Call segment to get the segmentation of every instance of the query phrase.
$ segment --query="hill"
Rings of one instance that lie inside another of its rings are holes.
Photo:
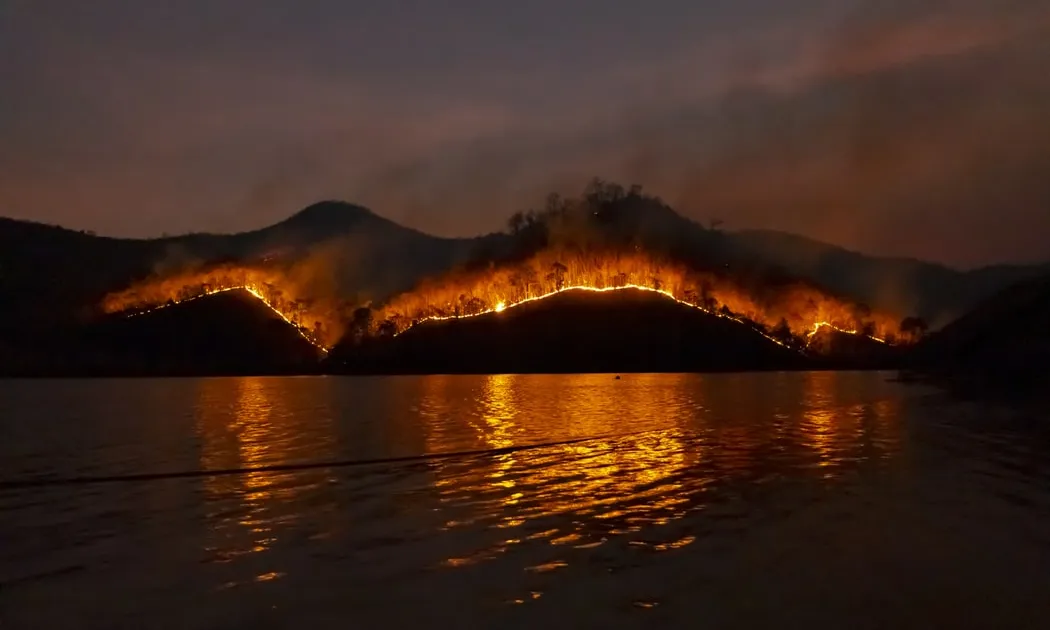
[[[956,387],[968,389],[988,389],[1011,392],[1044,390],[1050,383],[1050,306],[1050,274],[1014,285],[1000,292],[922,343],[914,352],[913,365],[919,370]]]
[[[782,347],[739,323],[707,314],[652,292],[631,289],[601,293],[573,290],[496,313],[461,319],[425,322],[391,338],[370,339],[357,346],[347,339],[332,351],[327,369],[345,373],[534,373],[724,371],[792,369],[814,365],[795,351]]]
[[[323,202],[309,207],[281,223],[254,231],[227,235],[197,234],[151,239],[121,239],[105,237],[29,222],[0,218],[0,294],[5,302],[0,314],[0,341],[31,335],[49,336],[57,329],[78,325],[97,315],[97,307],[105,295],[153,275],[160,275],[223,263],[309,264],[316,268],[326,285],[341,293],[375,299],[407,289],[421,277],[450,267],[470,257],[477,239],[438,239],[398,225],[360,207],[339,202]]]
[[[940,328],[1007,286],[1050,272],[1050,266],[998,265],[967,271],[960,271],[938,264],[911,259],[869,256],[793,234],[762,230],[746,230],[728,235],[728,247],[737,259],[757,261],[780,267],[793,275],[809,279],[830,290],[882,309],[904,314],[918,314],[936,328]]]
[[[80,325],[97,317],[102,298],[144,279],[222,264],[294,266],[296,279],[353,303],[378,302],[409,289],[423,280],[463,266],[483,266],[496,258],[513,257],[521,239],[504,234],[454,239],[438,238],[401,226],[358,205],[331,201],[310,205],[285,221],[257,230],[235,234],[198,234],[152,239],[115,239],[11,219],[0,219],[0,343],[27,337],[47,339],[56,331]],[[1008,266],[963,272],[924,262],[871,257],[793,235],[761,231],[727,232],[707,229],[660,203],[612,204],[596,218],[624,246],[653,245],[704,266],[731,269],[740,276],[755,270],[781,270],[879,310],[923,317],[937,326],[1011,283],[1040,273],[1041,267]],[[598,187],[586,194],[606,194],[611,187]]]
[[[0,361],[0,373],[21,376],[96,376],[294,374],[316,372],[321,352],[263,303],[245,292],[231,291],[160,309],[134,317],[114,316],[63,333],[42,343],[12,345]]]

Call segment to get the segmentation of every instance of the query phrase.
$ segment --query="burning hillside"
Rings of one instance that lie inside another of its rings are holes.
[[[627,288],[653,292],[711,314],[752,326],[768,338],[781,344],[803,347],[823,328],[869,337],[880,342],[909,341],[901,336],[899,319],[836,298],[803,283],[748,287],[724,273],[699,272],[640,253],[626,254],[548,250],[520,263],[452,276],[423,284],[416,290],[395,298],[375,312],[369,331],[378,334],[397,334],[425,321],[463,318],[498,312],[572,290],[609,292]]]
[[[148,279],[121,291],[109,294],[103,301],[102,308],[107,313],[128,312],[134,316],[213,295],[240,290],[256,298],[318,348],[328,349],[342,336],[343,328],[338,300],[331,296],[318,297],[309,295],[285,272],[278,269],[257,268],[224,265],[202,270],[190,270],[168,276]]]
[[[832,295],[811,284],[786,277],[776,269],[730,264],[723,251],[721,233],[684,219],[656,197],[645,194],[636,185],[630,188],[595,180],[576,198],[549,196],[543,209],[514,214],[507,224],[512,237],[508,253],[480,257],[469,269],[422,283],[414,290],[391,299],[374,313],[358,312],[351,327],[355,334],[395,335],[425,321],[470,317],[505,310],[574,289],[604,292],[630,288],[658,293],[676,302],[747,325],[778,343],[802,349],[820,344],[822,330],[866,337],[880,343],[914,342],[918,329],[902,325],[899,318]]]
[[[390,339],[364,340],[356,344],[351,340],[334,348],[329,356],[329,369],[337,372],[375,374],[627,372],[702,372],[800,369],[817,367],[825,364],[780,343],[773,343],[751,328],[680,303],[654,291],[635,288],[619,290],[565,289],[544,299],[522,302],[493,315],[426,322]]]
[[[316,370],[322,353],[282,317],[258,298],[244,291],[228,290],[213,295],[210,299],[191,300],[170,308],[159,309],[139,317],[123,318],[107,318],[82,331],[81,339],[110,359],[110,365],[98,367],[143,374],[268,374],[301,373]]]
[[[818,353],[826,330],[888,344],[909,343],[921,335],[921,328],[903,325],[899,318],[832,295],[806,282],[787,278],[773,270],[730,265],[719,253],[719,231],[707,230],[677,214],[656,197],[595,180],[576,200],[550,196],[543,210],[515,214],[508,223],[509,233],[480,240],[473,259],[460,269],[419,282],[415,288],[374,306],[342,295],[337,287],[304,280],[302,268],[224,265],[153,278],[106,297],[103,305],[105,312],[142,312],[239,288],[259,299],[318,347],[331,349],[349,326],[352,339],[395,336],[422,322],[472,317],[502,311],[571,291],[607,292],[630,289],[650,292],[707,313],[745,325],[781,345]],[[335,267],[330,258],[328,265],[312,265],[307,275],[317,276],[317,266]],[[387,267],[373,262],[375,279]],[[375,287],[358,286],[353,289],[368,295]],[[334,276],[336,269],[329,269],[320,275]]]

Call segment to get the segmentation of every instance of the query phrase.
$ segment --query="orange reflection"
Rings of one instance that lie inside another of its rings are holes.
[[[803,412],[799,427],[801,440],[817,457],[817,466],[825,470],[824,477],[830,477],[841,473],[846,463],[888,458],[900,451],[901,430],[899,426],[900,400],[884,390],[880,375],[842,372],[815,372],[804,374],[803,395]]]
[[[449,528],[484,522],[494,529],[524,528],[522,535],[508,538],[468,556],[450,558],[446,563],[458,567],[492,557],[525,540],[547,539],[551,545],[588,548],[602,544],[609,536],[639,531],[643,526],[664,525],[686,514],[677,473],[700,455],[683,447],[681,430],[664,414],[669,408],[660,404],[661,382],[675,388],[672,377],[653,375],[631,375],[622,387],[611,389],[611,375],[550,376],[500,375],[482,377],[476,417],[467,419],[485,448],[497,449],[524,444],[520,423],[527,423],[530,435],[547,435],[554,444],[498,455],[439,463],[435,485],[445,501],[468,507],[470,515],[448,521]],[[427,429],[429,452],[453,450],[441,443],[442,431]],[[452,400],[426,400],[423,408],[438,409],[452,407]],[[565,564],[556,559],[533,568],[537,571],[551,570]],[[436,385],[423,389],[431,397],[439,397],[448,390]],[[656,547],[670,549],[687,543],[678,538]],[[595,436],[594,440],[570,444],[558,443],[585,436]],[[524,414],[517,401],[527,401],[531,413]],[[571,513],[575,518],[568,523],[564,517]]]
[[[514,445],[514,419],[517,414],[514,398],[513,385],[514,377],[509,375],[493,375],[486,378],[483,402],[485,408],[482,416],[485,426],[480,427],[481,439],[490,447],[494,449],[506,448]],[[521,492],[514,492],[515,482],[511,474],[515,461],[515,453],[507,453],[496,457],[495,466],[490,478],[492,484],[501,486],[511,492],[502,500],[505,506],[515,505],[522,496]],[[515,521],[506,521],[507,525],[519,524]]]
[[[838,372],[810,372],[805,374],[805,409],[801,426],[803,435],[809,446],[818,454],[818,465],[822,467],[830,466],[834,461],[834,452],[833,445],[838,417],[838,413],[834,399],[834,391]]]
[[[464,530],[470,534],[452,537],[465,547],[449,549],[446,565],[460,567],[492,559],[517,547],[528,547],[536,556],[529,573],[557,572],[587,550],[615,541],[650,553],[671,552],[694,543],[703,529],[747,513],[749,498],[739,488],[806,478],[829,484],[861,465],[889,460],[899,452],[899,404],[878,375],[827,373],[756,375],[625,375],[621,381],[607,375],[446,376],[423,380],[420,418],[428,453],[527,446],[514,452],[437,460],[430,464],[446,530]],[[697,513],[711,513],[706,521]]]
[[[233,379],[202,379],[200,387],[197,408],[197,429],[201,447],[201,467],[205,470],[245,470],[239,473],[202,478],[209,511],[210,542],[206,549],[218,562],[229,562],[240,556],[266,551],[276,543],[281,529],[293,523],[297,518],[290,501],[322,482],[326,471],[305,471],[293,473],[277,473],[248,470],[270,465],[327,458],[332,454],[330,434],[324,430],[325,418],[311,417],[308,431],[304,426],[304,416],[287,405],[294,404],[297,394],[294,380],[246,377]],[[281,573],[269,572],[257,576],[260,580],[277,578]]]

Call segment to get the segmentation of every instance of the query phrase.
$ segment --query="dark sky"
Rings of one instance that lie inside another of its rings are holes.
[[[164,232],[245,230],[275,222],[316,199],[339,198],[362,203],[393,219],[441,235],[467,235],[499,229],[510,212],[541,201],[547,190],[578,191],[592,175],[644,185],[690,217],[724,219],[728,228],[760,227],[788,230],[867,252],[922,257],[961,266],[1050,259],[1050,0],[645,0],[441,0],[240,0],[0,0],[0,214],[120,235],[149,236]]]

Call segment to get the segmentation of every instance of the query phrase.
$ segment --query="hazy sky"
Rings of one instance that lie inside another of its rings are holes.
[[[272,223],[321,198],[360,202],[397,221],[441,235],[467,235],[499,229],[511,211],[540,202],[547,190],[577,191],[594,175],[645,186],[691,217],[724,219],[728,228],[760,227],[789,230],[871,253],[916,256],[961,266],[1050,258],[1050,0],[532,0],[523,3],[494,0],[126,0],[0,0],[0,214],[120,235],[147,236],[164,232],[245,230]]]

